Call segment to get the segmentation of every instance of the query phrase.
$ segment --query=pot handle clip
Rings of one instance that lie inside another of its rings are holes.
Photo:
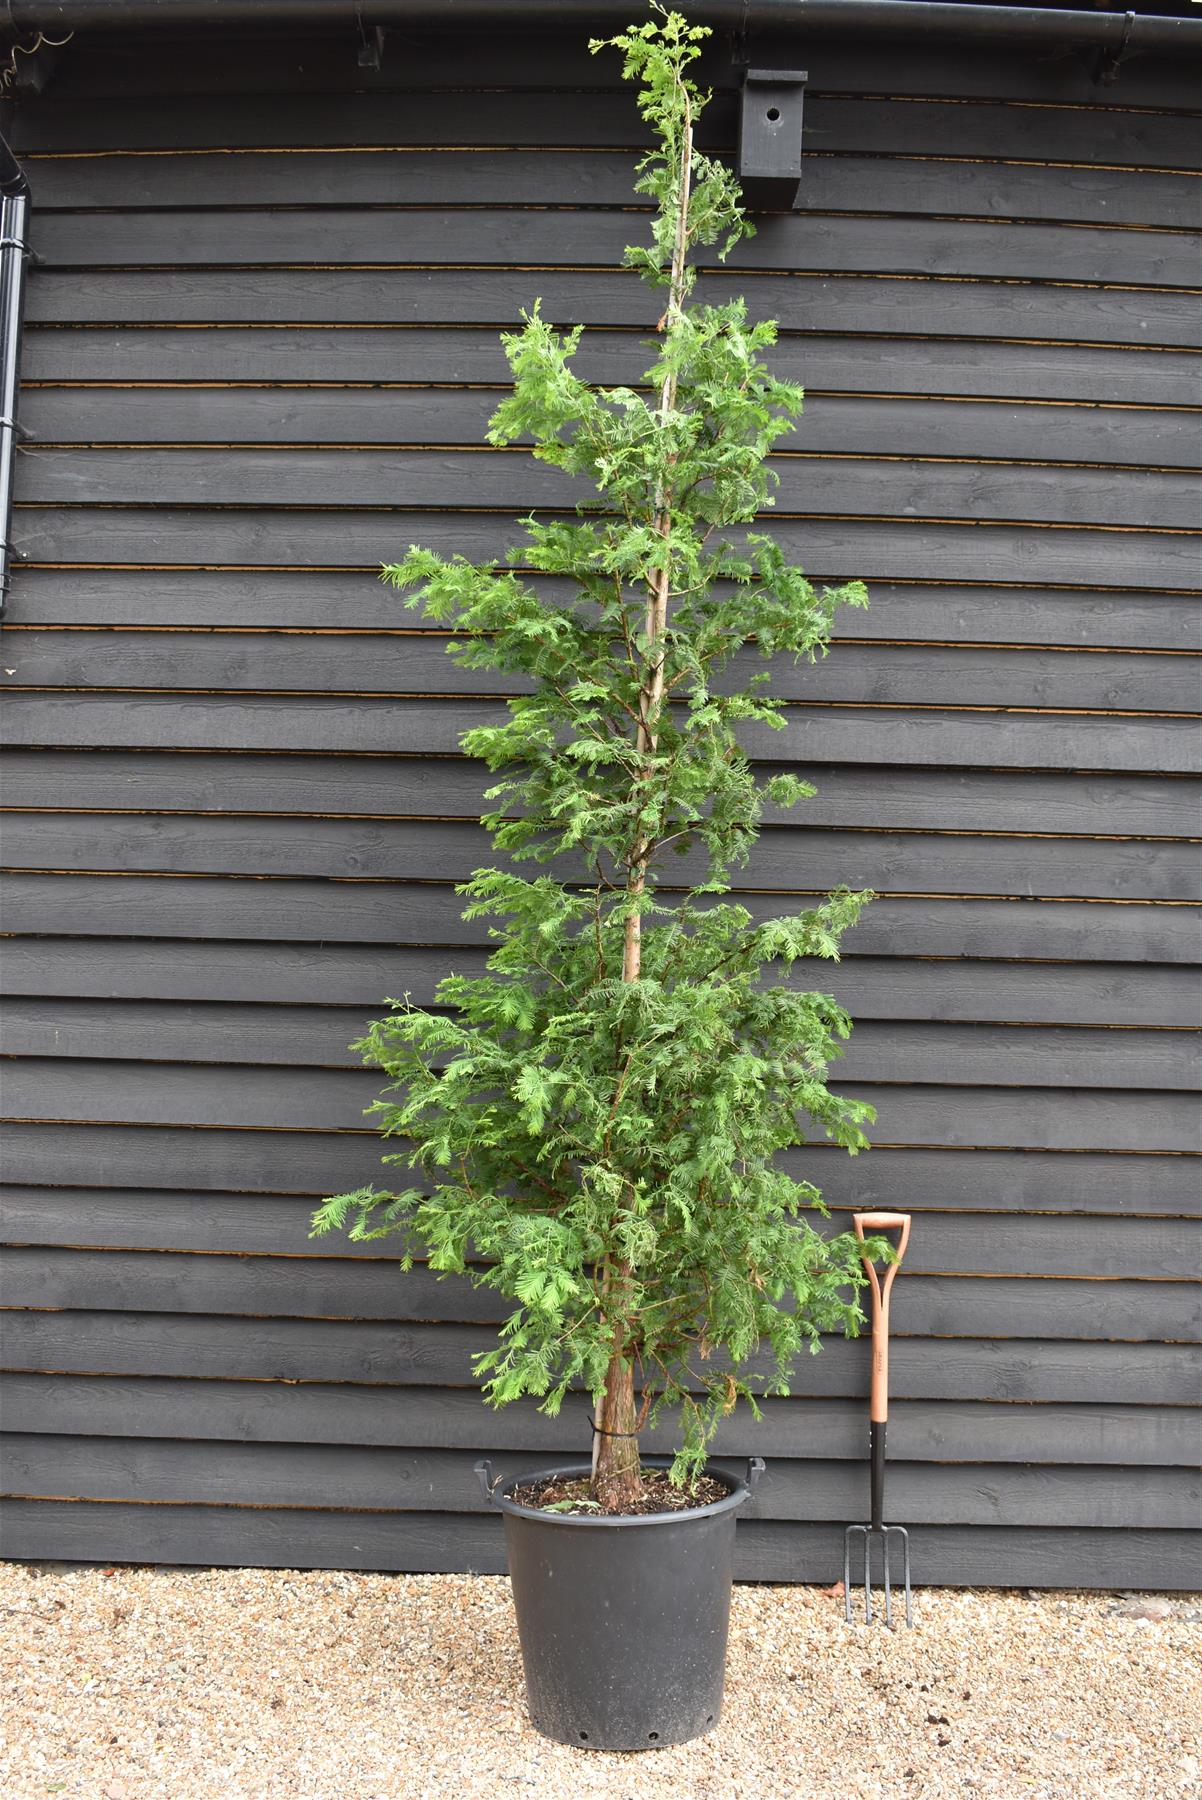
[[[487,1504],[495,1505],[492,1476],[492,1465],[488,1459],[480,1459],[474,1465],[474,1471],[479,1481],[482,1494]]]
[[[764,1474],[766,1466],[764,1459],[758,1456],[752,1456],[747,1459],[747,1483],[749,1494],[753,1494],[760,1477]]]

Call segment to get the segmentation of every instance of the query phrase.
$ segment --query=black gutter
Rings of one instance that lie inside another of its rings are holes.
[[[78,33],[214,27],[269,30],[415,28],[488,22],[555,25],[573,21],[613,27],[619,10],[612,0],[9,0],[0,9],[0,40],[32,42],[40,32],[52,39]],[[894,38],[942,39],[971,44],[1008,40],[1066,48],[1094,48],[1122,57],[1143,52],[1196,53],[1202,50],[1202,19],[1148,14],[953,3],[949,0],[680,0],[691,21],[724,28],[861,29]]]
[[[27,246],[26,235],[30,193],[28,181],[5,140],[0,136],[0,617],[7,603],[13,552],[11,539],[15,453],[18,430],[16,418]]]

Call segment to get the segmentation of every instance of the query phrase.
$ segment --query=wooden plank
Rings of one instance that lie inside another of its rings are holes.
[[[488,1327],[315,1319],[259,1319],[123,1312],[44,1311],[2,1314],[5,1366],[15,1370],[256,1380],[345,1381],[381,1387],[474,1388],[470,1357],[496,1343]],[[1189,1345],[950,1337],[941,1341],[899,1334],[891,1352],[891,1395],[901,1398],[1191,1405],[1197,1391],[1198,1351]],[[802,1355],[792,1375],[793,1392],[805,1397],[862,1396],[867,1390],[871,1347],[868,1338],[851,1341],[828,1339],[820,1356]]]
[[[474,1289],[463,1281],[438,1281],[421,1265],[400,1279],[394,1262],[335,1256],[182,1255],[171,1252],[17,1248],[5,1252],[3,1305],[16,1311],[100,1307],[119,1314],[146,1308],[167,1317],[219,1315],[324,1320],[402,1320],[429,1325],[430,1343],[416,1345],[413,1354],[443,1372],[429,1378],[462,1385],[471,1369],[464,1358],[488,1347],[489,1330],[457,1334],[450,1324],[491,1328],[510,1314],[510,1306],[489,1289]],[[969,1338],[992,1332],[1010,1339],[1039,1337],[1118,1342],[1191,1343],[1202,1320],[1202,1300],[1180,1264],[1178,1278],[1168,1282],[1043,1278],[908,1275],[891,1327],[897,1337]],[[307,1221],[310,1208],[297,1204],[298,1216]]]
[[[428,1571],[461,1567],[474,1573],[504,1573],[506,1565],[499,1519],[422,1514],[397,1515],[361,1515],[321,1512],[297,1514],[191,1506],[173,1507],[5,1500],[0,1506],[8,1555],[15,1559],[100,1559],[109,1562],[201,1563],[206,1566],[364,1567],[387,1555],[389,1566]],[[373,1523],[368,1532],[358,1529],[366,1518]],[[387,1551],[380,1540],[390,1538]]]
[[[25,1499],[83,1499],[121,1502],[388,1511],[443,1510],[457,1514],[488,1511],[473,1470],[474,1455],[463,1451],[200,1442],[9,1433],[3,1439],[6,1493]],[[1145,1529],[1194,1530],[1202,1491],[1192,1470],[1108,1468],[1103,1482],[1095,1469],[1017,1469],[994,1465],[934,1470],[894,1458],[889,1471],[893,1513],[914,1525],[1082,1526],[1120,1528],[1137,1516]],[[804,1521],[853,1518],[863,1505],[863,1470],[849,1462],[774,1460],[744,1517]],[[545,1454],[508,1454],[496,1472],[508,1475],[546,1468]]]
[[[258,1567],[363,1569],[504,1574],[506,1563],[499,1518],[449,1514],[359,1514],[224,1508],[9,1500],[1,1508],[8,1555],[13,1558]],[[1194,1579],[1195,1532],[948,1526],[916,1533],[913,1554],[914,1584],[1172,1589]],[[842,1561],[842,1526],[749,1521],[738,1535],[735,1578],[750,1581],[833,1581]]]
[[[331,1262],[378,1262],[394,1273],[400,1247],[385,1240],[356,1245],[345,1237],[309,1238],[313,1201],[309,1196],[218,1193],[14,1186],[0,1191],[0,1229],[7,1244],[14,1305],[69,1305],[68,1294],[88,1296],[87,1281],[96,1276],[95,1306],[102,1292],[122,1292],[125,1304],[140,1283],[177,1282],[190,1297],[179,1310],[222,1312],[213,1296],[242,1291],[251,1278],[241,1266],[246,1258],[315,1261],[319,1273]],[[1197,1220],[1012,1215],[971,1210],[949,1213],[919,1202],[908,1207],[917,1219],[904,1266],[908,1276],[1057,1276],[1114,1282],[1187,1282],[1202,1248]],[[421,1305],[434,1293],[434,1316],[457,1318],[455,1294],[446,1287],[435,1289],[422,1274]],[[825,1237],[851,1228],[851,1214],[835,1207],[829,1224],[815,1215],[812,1223]],[[483,1300],[484,1316],[497,1317],[497,1300]],[[145,1256],[146,1251],[171,1251],[172,1256]]]
[[[568,507],[594,493],[590,485],[517,451],[392,450],[372,446],[341,449],[162,449],[152,457],[137,449],[40,448],[22,461],[20,493],[23,505],[338,507],[385,507],[402,493],[410,507],[446,507],[447,497],[470,497],[475,507],[506,511]],[[1096,525],[1189,531],[1197,521],[1198,482],[1190,473],[1062,468],[1051,482],[1045,468],[1023,464],[916,461],[791,455],[773,459],[776,513],[797,518],[849,517]]]
[[[348,573],[308,570],[129,570],[30,568],[15,568],[10,626],[127,626],[147,629],[173,626],[385,631],[413,623],[396,594],[367,571]],[[841,641],[887,636],[896,639],[1202,651],[1202,609],[1178,595],[951,586],[900,585],[874,583],[870,610],[849,612],[837,622]],[[813,581],[827,579],[815,569]]]
[[[15,113],[13,142],[19,156],[36,164],[40,185],[56,153],[91,151],[317,147],[466,145],[483,146],[646,147],[651,137],[625,93],[566,93],[470,89],[458,92],[408,92],[403,107],[383,93],[289,95],[259,92],[250,103],[219,92],[194,101],[145,96],[116,107],[82,93],[74,102],[56,104],[53,90]],[[898,101],[810,91],[806,95],[805,140],[807,152],[863,152],[918,156],[971,156],[1135,167],[1195,169],[1202,161],[1189,131],[1174,117],[1098,105],[1081,107]],[[736,140],[737,118],[734,95],[718,92],[699,125],[698,144],[711,153],[729,150]]]
[[[401,1278],[394,1261],[328,1256],[228,1255],[17,1247],[6,1250],[1,1305],[12,1310],[104,1309],[115,1313],[154,1312],[173,1318],[214,1315],[288,1319],[417,1321],[433,1334],[430,1346],[416,1345],[413,1355],[431,1358],[432,1378],[462,1385],[471,1371],[464,1357],[488,1348],[491,1329],[510,1315],[513,1307],[489,1288],[475,1289],[465,1281],[438,1280],[421,1264]],[[1082,1278],[936,1275],[909,1273],[893,1309],[891,1329],[897,1338],[973,1338],[993,1334],[1011,1340],[1038,1338],[1119,1342],[1194,1343],[1202,1325],[1202,1297],[1183,1259],[1173,1281]],[[298,1216],[307,1222],[309,1206],[297,1203]],[[451,1323],[469,1330],[466,1338],[451,1330]]]
[[[1197,1217],[1202,1211],[1196,1158],[1184,1155],[1017,1151],[982,1148],[875,1148],[869,1157],[852,1160],[825,1145],[811,1145],[781,1163],[796,1174],[816,1181],[831,1206],[906,1209],[919,1199],[937,1210],[1060,1213]],[[263,1133],[215,1130],[185,1134],[166,1127],[12,1124],[6,1131],[6,1174],[10,1182],[69,1187],[162,1188],[317,1197],[361,1185],[384,1183],[380,1141],[374,1137],[277,1130]]]
[[[635,199],[638,152],[577,147],[568,154],[506,145],[459,149],[385,148],[329,154],[312,147],[302,156],[259,149],[231,158],[227,152],[116,157],[80,155],[42,162],[37,189],[39,216],[92,209],[208,210],[218,196],[224,209],[395,207],[399,196],[408,206],[617,208]],[[1070,221],[1084,225],[1188,229],[1200,224],[1198,183],[1191,174],[1063,166],[1054,171],[1010,160],[981,162],[955,155],[923,158],[829,150],[825,146],[810,155],[793,214],[924,214],[957,220]]]
[[[197,815],[16,814],[7,821],[5,855],[11,869],[151,871],[365,879],[463,880],[484,863],[508,864],[509,858],[495,854],[484,828],[468,821],[360,821]],[[882,892],[1057,894],[1103,899],[1197,901],[1197,860],[1190,846],[1137,840],[1119,842],[902,833],[895,836],[780,826],[765,830],[734,888],[790,894],[828,891],[841,883]],[[664,891],[674,891],[705,869],[702,855],[690,852],[663,872]],[[587,870],[568,859],[560,865],[567,879],[587,880]]]
[[[447,152],[424,150],[290,154],[259,152],[125,157],[79,156],[42,162],[38,211],[119,207],[191,209],[220,195],[223,205],[258,208],[392,206],[401,194],[410,205],[620,207],[634,195],[636,152],[576,149],[566,157],[547,147],[533,150],[506,146]],[[1188,175],[1065,167],[1056,170],[967,160],[871,157],[821,149],[811,156],[797,208],[803,211],[861,213],[874,201],[874,210],[983,218],[1068,220],[1115,225],[1186,227],[1196,222],[1196,185]]]
[[[229,692],[480,697],[529,692],[532,683],[494,671],[463,669],[446,654],[451,635],[431,632],[349,635],[57,630],[11,638],[3,678],[6,689],[56,688]],[[715,692],[740,691],[751,675],[769,671],[775,697],[819,703],[985,705],[1159,713],[1198,711],[1202,690],[1199,659],[1174,654],[851,643],[815,665],[781,656],[768,662],[750,650],[738,655],[712,685]],[[889,629],[882,613],[877,629]]]
[[[552,1420],[526,1400],[496,1412],[466,1390],[447,1389],[432,1403],[428,1390],[325,1384],[51,1375],[13,1372],[5,1376],[6,1424],[13,1431],[223,1440],[229,1442],[381,1445],[390,1447],[548,1453],[565,1460],[583,1450],[587,1436],[586,1403],[577,1399]],[[890,1450],[908,1462],[1124,1465],[1187,1468],[1197,1464],[1202,1414],[1188,1407],[901,1400],[890,1408]],[[758,1423],[741,1409],[719,1425],[715,1455],[810,1456],[861,1462],[864,1451],[863,1419],[839,1399],[776,1399],[767,1402]],[[674,1443],[677,1423],[669,1417],[645,1441],[651,1448]]]
[[[479,818],[490,779],[483,767],[466,758],[269,756],[51,750],[8,751],[2,801],[8,809],[130,811],[390,818]],[[1186,777],[1100,776],[1044,772],[848,767],[808,764],[805,776],[818,790],[799,810],[765,806],[765,822],[834,827],[940,831],[1039,832],[1062,836],[1188,837],[1196,833],[1202,794],[1198,781]],[[21,636],[8,636],[8,655],[23,657]],[[763,774],[782,772],[776,762],[760,765]]]
[[[460,918],[462,902],[449,886],[192,877],[18,875],[0,877],[8,932],[41,932],[51,922],[57,931],[81,936],[124,937],[133,932],[153,937],[353,943],[458,945],[479,942],[479,926],[467,927]],[[924,956],[1032,957],[1047,960],[1089,960],[1094,956],[1135,963],[1194,964],[1198,919],[1193,909],[1172,905],[879,897],[855,928],[857,953]],[[740,900],[756,918],[777,915],[779,898],[747,895]]]
[[[392,393],[371,403],[372,410],[418,404],[399,383],[443,388],[464,382],[502,389],[511,377],[497,331],[435,326],[345,329],[337,326],[158,326],[60,328],[30,325],[22,347],[23,421],[45,432],[45,422],[61,416],[64,404],[106,406],[101,390],[66,401],[52,387],[32,384],[239,382],[283,384],[279,409],[303,393],[307,410],[321,391],[328,405],[339,405],[339,395],[306,387],[310,383],[380,383]],[[820,334],[796,318],[771,351],[771,367],[779,376],[807,386],[806,433],[848,396],[908,396],[934,404],[939,395],[1029,401],[1040,409],[1022,416],[1044,428],[1064,425],[1053,417],[1064,402],[1127,407],[1124,442],[1142,441],[1148,427],[1174,429],[1174,420],[1146,416],[1157,408],[1188,407],[1198,402],[1197,360],[1184,352],[943,339],[932,341],[903,332],[892,339]],[[583,380],[636,385],[649,363],[645,336],[593,326],[584,334],[573,365]],[[175,388],[174,399],[187,410],[247,403],[244,393],[226,388],[218,400]],[[157,408],[138,388],[123,385],[114,407]],[[360,416],[367,416],[369,401],[353,401]]]
[[[353,635],[78,631],[62,629],[44,633],[27,632],[12,641],[10,664],[4,671],[7,686],[233,691],[476,696],[530,691],[530,684],[495,672],[462,669],[446,655],[450,635],[421,631],[392,635]],[[850,643],[835,657],[812,666],[781,658],[770,664],[773,692],[781,698],[887,704],[924,702],[1164,712],[1196,710],[1198,699],[1198,663],[1192,658],[1153,653],[1138,654]],[[715,686],[725,692],[765,667],[763,659],[747,652]]]
[[[485,808],[486,772],[468,758],[423,758],[220,755],[136,752],[9,751],[2,799],[7,809],[133,811],[383,818],[477,818]],[[818,765],[809,764],[805,773],[818,792],[799,810],[765,806],[765,822],[901,830],[1021,832],[1035,829],[1060,836],[1092,835],[1182,837],[1194,834],[1202,794],[1196,781],[1185,777],[1121,776]],[[780,772],[782,764],[761,764],[763,774]],[[17,639],[9,637],[10,654],[22,655]]]
[[[448,973],[477,974],[485,969],[485,945],[451,951],[436,948],[189,942],[185,951],[176,939],[37,937],[7,939],[3,954],[6,989],[11,996],[52,996],[75,999],[210,1001],[357,1006],[379,1011],[385,995],[409,993],[418,1005],[431,1005],[438,982]],[[836,972],[812,963],[797,964],[790,979],[797,986],[831,985],[856,1019],[1019,1020],[1030,1023],[1195,1028],[1202,1003],[1202,973],[1196,970],[1111,963],[1060,964],[951,959],[914,961],[854,954],[854,942]]]
[[[363,1130],[362,1113],[378,1092],[378,1078],[368,1072],[189,1067],[185,1065],[139,1064],[136,1084],[121,1063],[27,1057],[11,1064],[1,1116],[19,1120],[354,1132]],[[1187,1094],[1140,1092],[1127,1099],[1106,1090],[872,1085],[839,1082],[840,1089],[877,1107],[873,1139],[883,1144],[1126,1150],[1195,1153],[1199,1147],[1196,1106]]]
[[[13,1182],[77,1186],[100,1183],[116,1186],[190,1186],[224,1191],[305,1192],[315,1196],[381,1180],[380,1143],[372,1137],[282,1132],[182,1132],[169,1128],[11,1124],[6,1129],[5,1176]],[[1158,1174],[1162,1160],[1154,1157]]]
[[[654,304],[634,274],[596,271],[474,269],[232,270],[217,269],[56,271],[42,267],[26,298],[29,324],[197,325],[258,323],[265,325],[515,325],[536,294],[551,323],[635,327],[647,334],[653,327]],[[712,305],[744,292],[753,317],[775,317],[786,332],[912,334],[918,317],[929,337],[1000,339],[1022,344],[1188,348],[1198,344],[1197,306],[1187,294],[1123,286],[1058,286],[1036,277],[1009,280],[917,272],[905,277],[797,270],[783,276],[746,269],[730,275],[702,275],[695,290],[697,301]]]
[[[15,541],[23,556],[35,562],[159,568],[224,565],[315,568],[372,573],[415,541],[442,553],[464,555],[476,562],[500,563],[519,535],[517,521],[499,514],[419,512],[332,512],[319,509],[78,507],[43,508],[18,502],[14,516]],[[1192,592],[1198,577],[1192,533],[1011,524],[980,519],[976,524],[855,518],[777,522],[772,534],[792,562],[868,581],[1004,581],[1020,572],[1027,584],[1140,585],[1162,592]]]
[[[3,1004],[5,1049],[9,1056],[209,1064],[248,1063],[306,1069],[359,1069],[362,1060],[346,1046],[361,1037],[382,1006],[259,1005],[205,1000],[198,1003],[10,997]],[[862,1015],[831,1076],[837,1082],[907,1082],[1196,1091],[1199,1085],[1198,1035],[1196,1030],[1151,1030],[971,1023],[881,1021]],[[838,972],[810,970],[801,986],[828,988],[846,1005],[845,988]]]
[[[311,31],[290,33],[285,41],[240,30],[236,60],[221,38],[190,35],[185,59],[174,41],[91,40],[70,50],[51,90],[60,103],[106,95],[159,99],[166,94],[204,96],[205,105],[269,87],[274,94],[394,94],[462,87],[470,71],[484,71],[487,85],[539,94],[565,87],[591,95],[622,88],[618,56],[592,57],[578,25],[539,26],[537,38],[522,25],[473,32],[470,63],[465,65],[463,33],[417,19],[406,22],[403,56],[385,56],[378,71],[363,71],[345,51],[345,38]],[[1105,116],[1112,107],[1196,110],[1195,57],[1189,47],[1125,61],[1120,86],[1099,89],[1094,59],[1071,47],[1058,50],[1045,44],[965,44],[954,26],[920,38],[807,26],[755,29],[754,52],[770,67],[794,67],[803,58],[822,70],[820,91],[826,94],[934,96],[1085,106]],[[721,30],[695,69],[702,85],[728,92],[733,80],[730,34]]]
[[[402,708],[389,699],[351,696],[301,699],[254,695],[219,697],[168,694],[36,693],[9,695],[4,710],[3,738],[7,748],[87,748],[444,755],[458,754],[461,735],[476,724],[496,723],[500,707],[484,702],[413,700]],[[1194,774],[1202,764],[1195,722],[1192,718],[1095,714],[882,708],[859,705],[807,707],[797,703],[787,710],[781,730],[745,725],[740,737],[750,757],[783,763],[860,762],[898,766],[944,766]]]
[[[48,268],[236,266],[258,268],[342,264],[383,267],[506,267],[514,262],[514,214],[486,206],[470,209],[281,210],[190,208],[185,212],[129,211],[63,211],[40,217],[36,249]],[[750,269],[1051,280],[1105,284],[1114,280],[1117,250],[1113,232],[1095,227],[1006,221],[776,214],[757,219],[757,236],[734,249],[727,265],[738,276]],[[523,211],[520,256],[524,266],[619,268],[627,243],[648,238],[648,221],[632,211],[595,207],[582,211]],[[1131,286],[1192,288],[1197,276],[1189,237],[1152,229],[1122,233],[1122,280]],[[717,257],[701,256],[702,265],[717,269]]]
[[[6,822],[4,855],[9,869],[102,870],[424,881],[464,880],[484,864],[510,865],[512,859],[494,852],[484,828],[469,821],[359,821],[200,815],[11,814]],[[828,892],[841,884],[897,893],[1052,895],[1097,899],[1196,901],[1199,897],[1197,858],[1191,846],[1149,840],[1101,841],[904,833],[891,835],[778,826],[764,830],[734,888],[787,894]],[[661,874],[665,892],[704,878],[705,857],[691,850]],[[567,880],[587,881],[587,866],[567,857],[558,866]]]
[[[33,388],[22,402],[22,423],[39,443],[38,459],[48,445],[371,445],[380,446],[483,445],[489,420],[503,396],[501,388],[391,387],[61,387]],[[830,455],[1009,458],[1078,464],[1194,468],[1200,457],[1197,417],[1188,409],[1050,406],[959,400],[862,397],[818,394],[810,396],[795,435],[782,444],[783,451]]]

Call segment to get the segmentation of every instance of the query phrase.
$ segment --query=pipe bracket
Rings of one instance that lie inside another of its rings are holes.
[[[1137,14],[1129,9],[1124,16],[1122,30],[1116,47],[1112,50],[1104,46],[1099,53],[1093,78],[1096,85],[1111,86],[1117,82],[1122,65],[1129,53],[1130,41]]]

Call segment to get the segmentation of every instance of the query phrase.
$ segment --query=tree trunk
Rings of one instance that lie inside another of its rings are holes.
[[[590,1495],[608,1511],[618,1512],[637,1501],[642,1491],[634,1399],[633,1363],[626,1354],[629,1340],[625,1326],[619,1323],[606,1376],[605,1388],[596,1410]],[[658,714],[664,698],[664,652],[661,641],[666,629],[672,570],[666,566],[648,575],[645,624],[649,667],[639,697],[639,718],[635,741],[639,753],[656,751]],[[668,306],[661,324],[669,331],[682,314],[687,247],[692,149],[692,124],[686,102],[675,235],[670,275]],[[639,904],[644,894],[652,844],[641,829],[628,857],[627,896],[632,903],[625,922],[622,981],[633,982],[640,980],[642,940]],[[664,539],[671,535],[672,494],[666,477],[654,497],[653,526]],[[659,419],[665,423],[676,406],[676,374],[670,371],[661,385]]]
[[[638,1501],[642,1490],[638,1446],[635,1431],[634,1371],[632,1362],[623,1357],[620,1346],[611,1358],[607,1371],[605,1391],[599,1409],[595,1439],[596,1451],[590,1494],[607,1512],[622,1512]]]

